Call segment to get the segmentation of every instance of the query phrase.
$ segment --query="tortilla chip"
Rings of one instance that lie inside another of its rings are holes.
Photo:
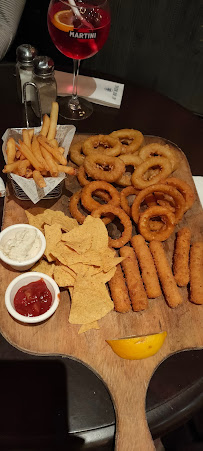
[[[50,226],[45,224],[44,229],[46,241],[46,246],[45,253],[44,253],[46,257],[49,262],[54,261],[55,259],[52,255],[52,250],[54,249],[58,242],[60,242],[62,235],[61,228],[59,224],[54,224]]]
[[[43,214],[39,214],[35,216],[36,215],[31,214],[30,211],[26,210],[25,211],[28,221],[29,224],[37,228],[41,231],[43,232],[44,221],[44,217]]]
[[[78,334],[84,333],[85,332],[91,329],[98,329],[100,328],[97,321],[95,321],[89,324],[83,324],[80,328],[78,332]]]
[[[44,222],[49,225],[58,224],[60,224],[62,231],[63,229],[66,233],[67,232],[79,226],[77,221],[74,219],[67,216],[61,211],[54,211],[56,210],[47,209],[44,213]]]
[[[74,286],[75,281],[75,277],[73,277],[70,273],[66,271],[65,267],[61,265],[57,265],[59,266],[55,266],[54,271],[54,279],[58,286],[61,287],[65,287]]]
[[[105,284],[97,282],[94,277],[89,277],[85,276],[77,275],[74,287],[69,318],[69,322],[72,324],[88,324],[100,319],[112,310],[114,309],[114,305],[110,297],[107,289]]]
[[[35,271],[43,273],[53,278],[54,271],[55,267],[55,264],[48,263],[46,260],[42,259],[41,258],[31,269],[31,271]]]
[[[111,280],[114,275],[116,271],[116,266],[112,268],[111,267],[110,271],[106,272],[102,271],[94,276],[95,280],[98,282],[106,283],[110,280]]]
[[[102,220],[98,218],[94,218],[90,215],[86,217],[86,218],[83,224],[68,233],[63,234],[62,239],[71,248],[80,254],[84,254],[89,250],[94,251],[101,252],[108,247],[108,233],[106,228]]]

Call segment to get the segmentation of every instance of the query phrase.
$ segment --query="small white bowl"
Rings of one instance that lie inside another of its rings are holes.
[[[60,291],[58,286],[54,280],[49,276],[39,272],[29,272],[22,274],[15,278],[9,285],[5,293],[5,304],[8,311],[16,320],[29,324],[38,323],[46,320],[53,315],[57,308],[59,304],[60,296]],[[20,314],[15,310],[14,303],[14,298],[18,290],[22,287],[32,282],[34,282],[41,279],[43,279],[51,293],[52,297],[52,303],[49,309],[44,313],[42,315],[30,317],[24,316]]]
[[[44,253],[46,246],[46,240],[43,234],[40,230],[33,226],[28,224],[15,224],[4,229],[0,234],[0,245],[2,245],[9,239],[14,237],[15,233],[21,229],[35,229],[37,232],[37,234],[41,241],[41,246],[39,251],[33,258],[25,260],[21,262],[16,261],[11,259],[5,255],[4,254],[0,248],[0,259],[14,269],[18,271],[24,271],[29,269],[41,258]]]

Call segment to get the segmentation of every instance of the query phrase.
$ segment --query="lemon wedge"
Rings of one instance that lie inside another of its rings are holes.
[[[63,31],[67,32],[74,29],[74,27],[71,23],[73,18],[73,15],[71,10],[63,10],[57,12],[52,19],[52,22],[55,27]]]
[[[160,333],[145,336],[135,337],[129,337],[120,339],[112,340],[106,340],[111,347],[114,352],[120,357],[125,359],[136,360],[147,358],[156,354],[163,344],[168,332],[162,332]]]

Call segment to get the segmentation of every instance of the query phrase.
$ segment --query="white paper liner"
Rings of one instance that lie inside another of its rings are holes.
[[[193,179],[198,193],[199,197],[202,207],[203,207],[203,177],[201,176],[193,176]]]
[[[66,175],[64,173],[60,173],[58,177],[45,177],[46,187],[44,188],[39,188],[36,184],[33,179],[27,179],[12,173],[10,175],[12,178],[21,188],[33,203],[35,204],[45,197],[49,193],[64,179]],[[73,139],[76,129],[76,127],[72,125],[58,125],[57,127],[56,138],[60,146],[65,147],[64,156],[67,157],[71,143]],[[6,131],[2,137],[3,143],[2,149],[5,161],[7,163],[6,149],[6,145],[8,138],[13,137],[17,141],[22,138],[22,128],[11,128],[6,130]],[[42,127],[35,127],[34,130],[35,134],[39,133]]]
[[[6,190],[4,182],[2,178],[0,176],[0,197],[4,197],[5,195]]]

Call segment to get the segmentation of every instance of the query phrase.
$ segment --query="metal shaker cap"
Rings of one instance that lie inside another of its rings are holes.
[[[38,54],[37,49],[29,44],[23,44],[18,47],[17,46],[16,53],[17,61],[24,64],[24,65],[28,65],[28,66],[33,64],[33,61],[37,54]]]
[[[33,71],[36,75],[45,77],[48,76],[53,73],[54,69],[54,62],[50,57],[46,56],[36,56],[33,62]]]

